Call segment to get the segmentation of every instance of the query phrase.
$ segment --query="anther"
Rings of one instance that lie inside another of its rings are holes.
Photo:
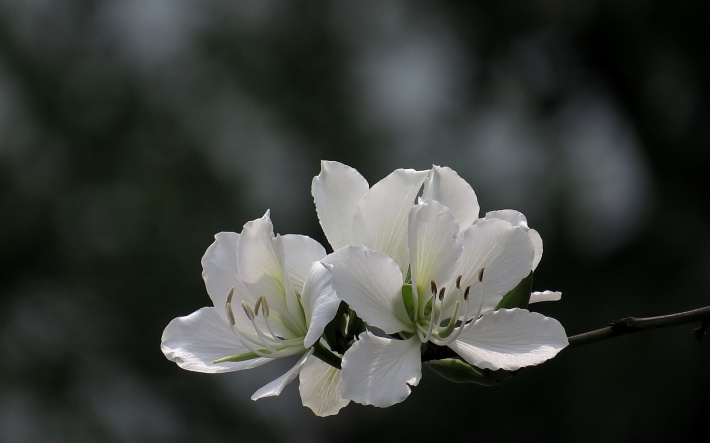
[[[435,281],[432,280],[431,283],[431,290],[432,294],[436,295],[437,293],[437,287]]]
[[[260,296],[261,304],[262,314],[266,320],[269,316],[269,312],[270,313],[268,305],[266,298],[262,296],[261,298]]]
[[[249,319],[249,320],[253,321],[255,317],[255,314],[245,301],[242,301],[242,306],[245,312],[245,313]]]
[[[440,301],[443,300],[445,293],[446,288],[444,287],[443,286],[439,292],[438,297]]]
[[[263,296],[258,298],[255,304],[254,313],[255,317],[259,315],[259,310],[262,303],[262,300],[264,300]]]
[[[456,279],[456,288],[459,289],[460,289],[460,284],[462,277],[460,274]]]
[[[231,301],[233,296],[234,290],[233,286],[228,295],[226,303],[226,309],[229,321],[231,326],[234,326],[236,322],[231,307]]]
[[[479,282],[482,282],[485,268],[484,266],[483,268],[481,268],[478,274],[478,278]]]
[[[468,298],[471,286],[467,286],[465,289],[463,296],[464,300],[468,301]]]

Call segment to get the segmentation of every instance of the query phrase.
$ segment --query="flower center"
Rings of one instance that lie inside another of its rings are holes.
[[[417,333],[422,342],[431,342],[440,346],[445,346],[457,339],[459,335],[471,325],[480,314],[483,302],[482,291],[485,266],[478,271],[477,286],[480,290],[481,297],[474,315],[469,315],[470,308],[469,297],[472,285],[461,286],[462,275],[457,276],[450,291],[444,285],[439,289],[435,281],[430,281],[431,295],[420,313],[417,323]]]
[[[262,296],[258,298],[253,308],[245,301],[241,302],[242,308],[251,325],[250,329],[244,330],[242,326],[238,328],[232,305],[234,288],[231,288],[226,301],[226,310],[230,325],[240,340],[250,351],[259,356],[275,358],[290,355],[295,353],[293,348],[303,348],[303,337],[287,338],[275,333],[271,323],[273,318],[266,298]]]

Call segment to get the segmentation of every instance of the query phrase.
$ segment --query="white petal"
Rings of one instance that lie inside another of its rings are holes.
[[[238,278],[237,269],[237,248],[240,235],[232,232],[222,232],[215,235],[215,240],[207,249],[202,259],[202,264],[203,270],[202,274],[206,287],[208,293],[212,301],[224,323],[227,322],[225,306],[227,297],[233,287],[237,293],[244,291],[241,282]]]
[[[267,212],[264,217],[246,223],[241,234],[237,252],[237,259],[239,275],[245,285],[248,292],[247,296],[235,293],[235,297],[239,297],[251,303],[255,303],[260,296],[264,296],[271,302],[277,300],[284,301],[284,290],[283,267],[281,260],[281,253],[278,248],[273,232],[273,227]]]
[[[284,243],[284,237],[277,235],[275,239],[276,245],[276,249],[283,267],[283,292],[286,303],[286,308],[288,313],[281,312],[282,316],[287,315],[289,322],[296,327],[291,330],[299,335],[305,334],[307,328],[307,324],[299,298],[296,293],[291,279],[286,272],[286,261]],[[302,284],[300,280],[303,277],[299,275],[297,278],[297,283]],[[300,264],[297,268],[301,268],[304,264]],[[300,272],[300,269],[295,269],[296,272]]]
[[[403,280],[401,271],[396,263],[389,257],[381,252],[372,250],[362,246],[347,246],[326,257],[325,261],[333,265],[332,270],[332,283],[338,297],[350,305],[365,322],[382,330],[386,333],[395,333],[403,331],[414,332],[414,326],[407,313],[401,294]]]
[[[416,386],[421,378],[421,342],[415,337],[408,340],[397,340],[381,337],[366,332],[360,334],[360,338],[345,354],[343,358],[342,382],[342,393],[343,397],[365,405],[373,405],[379,407],[387,407],[403,401],[411,392],[410,386]]]
[[[483,311],[489,310],[495,307],[502,297],[530,273],[534,254],[533,247],[526,232],[506,221],[495,219],[480,219],[463,233],[463,250],[459,264],[459,273],[463,276],[461,280],[462,288],[471,285],[469,303],[477,309],[483,296]]]
[[[431,200],[426,201],[413,207],[409,216],[409,233],[408,237],[411,265],[412,279],[415,284],[419,300],[425,303],[431,295],[431,281],[435,282],[441,287],[449,281],[456,270],[456,263],[462,251],[462,246],[458,236],[459,228],[450,210],[437,201]]]
[[[562,293],[557,291],[551,291],[547,290],[542,292],[536,291],[531,293],[530,302],[531,303],[543,302],[548,301],[560,301]]]
[[[289,338],[305,335],[306,326],[289,280],[285,279],[283,265],[284,257],[283,242],[281,237],[274,237],[272,224],[268,212],[264,217],[246,223],[240,237],[237,258],[239,275],[246,289],[246,294],[238,294],[235,290],[234,299],[238,302],[245,301],[253,310],[258,299],[262,296],[267,300],[270,312],[278,312],[280,321],[274,321],[270,323],[276,334]],[[234,310],[239,310],[240,306],[233,301]]]
[[[537,267],[542,258],[543,250],[543,244],[542,239],[539,233],[535,229],[531,229],[528,231],[528,235],[534,248],[535,253],[532,266],[533,272]]]
[[[326,256],[325,250],[322,245],[315,240],[309,237],[301,235],[284,235],[280,237],[283,245],[284,253],[284,266],[286,274],[289,278],[293,289],[300,293],[303,292],[303,286],[312,264],[321,260]]]
[[[532,269],[534,271],[538,265],[541,259],[543,251],[543,245],[541,237],[537,231],[528,227],[527,220],[523,214],[515,210],[508,209],[506,210],[500,210],[488,212],[485,218],[494,218],[504,220],[509,222],[515,226],[518,226],[527,232],[533,244],[535,255],[533,262]]]
[[[261,388],[254,393],[251,398],[253,400],[257,400],[265,397],[276,396],[280,395],[280,394],[286,386],[298,376],[310,353],[305,353],[292,368],[280,377]]]
[[[356,212],[353,224],[353,244],[362,244],[371,248],[385,253],[395,260],[402,270],[406,270],[409,266],[407,248],[407,232],[408,212],[415,202],[416,197],[428,172],[408,169],[398,169],[373,186],[361,201]]]
[[[478,218],[479,208],[477,197],[471,186],[454,171],[447,167],[434,166],[430,171],[424,186],[422,198],[426,199],[430,198],[441,203],[452,211],[461,229],[465,229],[469,226]]]
[[[509,209],[500,210],[492,211],[487,212],[485,218],[493,218],[507,221],[515,226],[522,226],[525,230],[529,229],[526,217],[520,212],[516,210]]]
[[[320,224],[330,244],[334,250],[353,243],[352,230],[353,218],[358,204],[368,191],[369,187],[368,183],[355,169],[340,163],[332,161],[321,161],[321,173],[312,180],[312,191]]]
[[[337,414],[339,410],[348,405],[349,400],[343,399],[341,395],[341,370],[331,366],[314,357],[309,357],[300,374],[300,384],[299,388],[303,405],[309,408],[318,416],[328,416]]]
[[[314,344],[321,336],[326,326],[335,316],[341,301],[336,295],[335,291],[331,283],[331,272],[324,264],[317,262],[311,266],[310,271],[306,280],[301,298],[306,319],[309,324],[307,333],[304,339],[304,347],[308,348]]]
[[[455,352],[471,364],[484,369],[494,369],[516,370],[522,367],[539,364],[553,357],[569,343],[563,326],[556,320],[531,311],[519,309],[502,309],[486,313],[449,345]]]
[[[272,360],[267,358],[256,358],[239,362],[212,363],[215,360],[234,355],[244,354],[250,352],[238,339],[227,323],[220,318],[215,308],[205,307],[187,316],[176,318],[170,322],[163,332],[161,343],[161,350],[169,360],[176,362],[183,369],[199,372],[210,373],[216,373],[234,371],[256,367]]]

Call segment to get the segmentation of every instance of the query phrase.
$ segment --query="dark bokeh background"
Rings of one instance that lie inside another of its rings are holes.
[[[523,211],[546,243],[534,288],[563,290],[563,301],[536,307],[560,320],[571,335],[601,326],[616,318],[667,313],[708,305],[707,277],[710,267],[709,206],[705,191],[710,163],[710,102],[708,98],[710,3],[657,1],[354,2],[76,1],[0,0],[0,442],[275,442],[448,441],[452,442],[537,440],[577,442],[692,441],[692,435],[706,435],[710,348],[691,339],[691,326],[648,332],[566,352],[496,388],[446,383],[428,370],[408,401],[387,410],[351,405],[338,416],[320,420],[300,405],[295,383],[279,398],[251,402],[250,393],[283,372],[282,361],[257,370],[216,376],[188,373],[166,360],[158,348],[163,327],[172,319],[209,303],[201,278],[200,258],[218,230],[236,230],[270,208],[277,232],[308,234],[324,242],[310,197],[310,179],[319,172],[319,159],[339,160],[355,167],[373,183],[397,167],[451,166],[474,186],[484,211],[512,207]]]

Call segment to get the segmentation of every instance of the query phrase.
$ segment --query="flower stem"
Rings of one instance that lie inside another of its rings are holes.
[[[635,317],[629,317],[611,322],[607,327],[575,335],[569,337],[569,346],[565,349],[570,349],[594,343],[645,330],[674,326],[698,322],[702,322],[701,326],[695,330],[694,336],[701,341],[710,324],[710,306],[684,312],[652,317],[639,318]]]

